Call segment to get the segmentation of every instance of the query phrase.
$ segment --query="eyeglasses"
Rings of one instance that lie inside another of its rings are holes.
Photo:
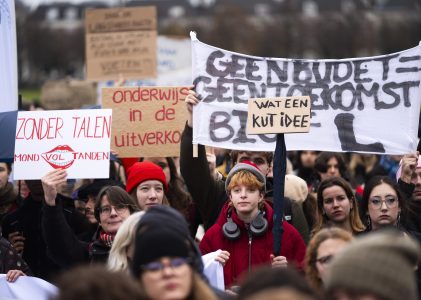
[[[394,196],[386,196],[383,201],[381,198],[382,197],[374,197],[369,200],[369,202],[372,206],[372,207],[376,209],[380,209],[382,206],[384,202],[389,209],[397,207],[398,203],[398,199]]]
[[[316,259],[316,261],[324,265],[325,265],[329,264],[332,260],[334,256],[332,255],[327,255]]]
[[[113,207],[117,214],[123,213],[128,207],[128,205],[124,204],[120,204],[116,205],[107,205],[99,208],[98,210],[100,215],[109,216],[111,213]]]
[[[167,267],[174,269],[178,268],[190,262],[190,259],[186,258],[178,257],[177,258],[173,258],[168,260],[166,264],[160,261],[157,261],[151,262],[142,266],[141,265],[141,270],[144,271],[148,271],[150,272],[157,273]]]

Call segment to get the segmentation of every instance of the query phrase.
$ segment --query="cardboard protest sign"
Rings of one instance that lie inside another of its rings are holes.
[[[191,67],[191,44],[190,39],[165,36],[158,36],[157,43],[157,77],[155,78],[126,80],[123,85],[135,87],[140,86],[186,86],[191,85],[191,76],[192,72]],[[106,81],[98,82],[97,89],[98,103],[100,103],[102,96],[101,97],[102,88],[107,87],[113,87],[116,81],[112,80],[113,81]]]
[[[157,21],[156,12],[156,8],[152,6],[144,7],[119,8],[87,10],[85,17],[85,29],[87,72],[87,80],[100,80],[117,79],[120,74],[128,79],[133,78],[138,79],[156,77],[156,40],[157,36],[156,27]]]
[[[119,157],[152,157],[179,156],[179,145],[183,128],[187,119],[187,112],[185,106],[184,101],[189,89],[188,87],[121,87],[117,88],[104,88],[102,91],[102,107],[113,109],[113,120],[111,144],[111,148],[119,153]]]
[[[255,98],[249,99],[248,106],[247,134],[285,133],[289,133],[308,132],[310,128],[310,116],[311,108],[310,97],[306,96],[297,96],[293,97],[261,98]]]
[[[17,61],[16,23],[15,16],[15,1],[11,0],[7,0],[3,1],[0,1],[0,74],[0,112],[13,111],[18,109],[18,84]]]
[[[311,60],[256,57],[228,51],[202,43],[192,34],[193,82],[201,102],[193,110],[193,143],[231,149],[258,151],[274,151],[276,136],[266,135],[250,136],[246,134],[247,106],[249,98],[289,97],[294,96],[310,96],[312,107],[310,129],[309,133],[287,134],[285,138],[287,150],[346,151],[391,154],[402,154],[415,151],[417,144],[418,121],[420,109],[421,55],[421,46],[416,47],[392,54],[371,57],[335,60]]]
[[[108,109],[99,109],[97,110],[71,110],[49,111],[35,111],[19,112],[17,119],[14,162],[14,179],[40,179],[48,172],[54,169],[62,168],[67,169],[68,178],[109,178],[110,141],[112,118],[112,111]]]

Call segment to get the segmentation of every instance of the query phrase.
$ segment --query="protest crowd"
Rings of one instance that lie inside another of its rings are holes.
[[[406,112],[419,109],[419,82],[408,77],[420,71],[421,56],[413,50],[360,62],[286,62],[231,54],[199,43],[194,32],[191,37],[196,64],[204,55],[203,66],[195,67],[190,85],[179,87],[130,87],[124,77],[113,80],[111,89],[98,89],[101,109],[80,109],[57,111],[20,107],[17,117],[14,161],[0,156],[0,299],[188,300],[222,299],[255,300],[421,300],[421,143],[414,126],[418,111],[407,116]],[[413,125],[408,132],[388,132],[373,136],[358,135],[362,127],[369,127],[370,133],[382,131],[363,124],[360,117],[366,111],[387,114],[386,122],[392,122],[393,108]],[[256,108],[269,110],[251,118],[243,109],[253,101],[248,98],[276,98],[276,105],[260,101]],[[90,20],[87,43],[91,42],[113,26],[95,25],[98,15]],[[294,130],[282,132],[264,131],[273,121]],[[290,133],[309,137],[299,149],[300,140],[286,137]],[[286,110],[277,122],[274,110],[283,105]],[[154,30],[152,22],[139,23],[144,31]],[[263,131],[246,134],[246,119],[248,125]],[[352,93],[352,102],[347,108],[345,92]],[[116,16],[136,19],[126,11]],[[125,32],[136,36],[135,25]],[[321,78],[319,65],[323,63],[325,75]],[[147,18],[152,18],[154,10],[148,7]],[[164,125],[177,119],[180,125]],[[301,91],[303,98],[299,98],[293,91]],[[91,76],[98,70],[88,67]],[[280,91],[288,85],[288,95]],[[323,134],[335,130],[334,135]]]
[[[192,133],[192,107],[199,102],[192,88],[185,100],[188,118],[180,141],[180,157],[156,157],[120,158],[116,152],[111,157],[109,178],[68,180],[66,169],[58,168],[45,174],[40,180],[11,181],[12,164],[0,162],[1,228],[1,271],[10,284],[16,284],[22,276],[34,276],[58,286],[54,299],[373,299],[417,299],[421,281],[420,264],[421,218],[421,159],[418,152],[400,156],[312,151],[288,151],[288,166],[286,170],[281,250],[277,256],[273,251],[273,214],[274,180],[272,172],[274,156],[272,152],[257,152],[211,148],[199,145],[196,158],[193,154]],[[206,272],[202,256],[214,252],[210,262],[219,266],[219,277],[223,277],[223,288],[214,284],[218,271]]]

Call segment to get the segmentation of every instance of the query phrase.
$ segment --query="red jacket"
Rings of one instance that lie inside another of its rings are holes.
[[[234,208],[232,211],[232,220],[239,226],[241,233],[239,239],[232,241],[228,240],[223,234],[222,229],[227,220],[228,202],[226,202],[215,224],[207,230],[199,246],[202,254],[206,254],[215,251],[219,249],[228,251],[231,255],[224,267],[224,274],[225,286],[228,288],[238,283],[244,273],[249,270],[249,260],[251,263],[251,268],[262,265],[271,265],[270,255],[273,253],[273,237],[272,233],[273,221],[273,210],[266,202],[264,208],[268,222],[268,229],[263,236],[257,237],[251,237],[251,245],[249,250],[249,235],[244,223],[237,216]],[[306,247],[302,238],[296,229],[286,221],[283,222],[284,230],[282,240],[281,255],[286,257],[289,264],[294,264],[297,268],[301,268],[306,251]]]

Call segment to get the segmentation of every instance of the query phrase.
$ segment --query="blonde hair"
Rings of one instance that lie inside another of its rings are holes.
[[[321,243],[327,240],[332,239],[337,239],[345,241],[351,241],[353,238],[352,234],[345,230],[337,227],[331,227],[322,229],[315,234],[310,241],[307,248],[304,261],[304,269],[306,277],[310,285],[317,291],[321,291],[322,287],[322,282],[318,275],[319,275],[316,267],[317,257],[317,253]]]
[[[107,268],[111,271],[129,271],[127,252],[129,246],[134,243],[136,227],[145,212],[140,211],[134,213],[127,218],[121,225],[118,230],[113,242],[109,255],[108,259]]]
[[[240,185],[244,185],[258,190],[261,191],[265,188],[264,183],[258,180],[258,179],[254,174],[249,171],[243,170],[241,170],[234,174],[231,179],[228,186],[227,187],[227,193],[229,194],[232,189],[236,186]]]

